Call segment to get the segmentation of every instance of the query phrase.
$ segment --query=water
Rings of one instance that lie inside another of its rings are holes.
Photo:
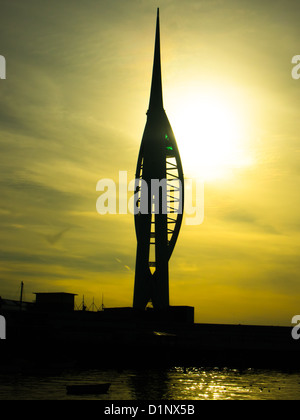
[[[155,370],[124,370],[119,372],[115,370],[71,370],[56,376],[47,375],[41,376],[18,374],[0,374],[0,400],[60,400],[83,399],[114,400],[247,400],[300,400],[300,373],[290,373],[279,371],[250,369],[241,371],[234,369],[228,369],[186,368],[176,367],[171,369]],[[100,395],[76,396],[66,395],[66,384],[87,383],[94,383],[97,382],[111,382],[109,393]]]

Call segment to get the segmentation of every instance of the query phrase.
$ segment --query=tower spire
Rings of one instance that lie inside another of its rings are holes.
[[[153,65],[152,80],[149,107],[148,111],[156,109],[162,109],[163,107],[162,83],[161,76],[161,67],[160,44],[160,33],[159,12],[159,8],[157,8],[156,32],[155,42],[154,57]]]
[[[161,72],[160,47],[159,12],[158,8],[157,13],[153,70],[149,106],[146,125],[144,131],[137,163],[135,191],[137,198],[135,212],[135,225],[137,240],[137,246],[134,293],[133,305],[135,309],[144,310],[150,300],[156,310],[166,310],[169,306],[169,276],[168,263],[176,243],[182,221],[183,213],[184,183],[182,166],[176,140],[163,106]],[[159,181],[159,186],[153,188]]]

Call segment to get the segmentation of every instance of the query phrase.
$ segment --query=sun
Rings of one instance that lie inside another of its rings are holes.
[[[197,177],[207,181],[227,177],[231,174],[233,169],[251,165],[252,161],[247,145],[247,130],[245,122],[245,118],[240,107],[232,101],[230,97],[225,97],[215,93],[209,92],[205,93],[193,92],[182,96],[177,106],[174,105],[171,111],[172,117],[171,121],[181,156],[185,174],[187,176]]]

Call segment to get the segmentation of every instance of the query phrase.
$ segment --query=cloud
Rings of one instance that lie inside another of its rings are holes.
[[[68,227],[60,231],[56,234],[52,235],[43,235],[49,244],[50,243],[52,245],[57,243],[62,237],[70,228]]]
[[[225,211],[225,214],[223,216],[223,220],[235,223],[250,225],[252,228],[257,229],[269,234],[280,235],[281,233],[273,226],[261,220],[261,218],[253,213],[251,213],[245,210],[239,209],[235,209],[230,211]]]
[[[107,215],[102,217],[96,212],[96,183],[101,178],[113,178],[117,183],[119,169],[134,172],[146,116],[151,79],[156,6],[145,0],[65,1],[15,0],[1,4],[1,52],[7,60],[7,79],[0,84],[0,172],[1,290],[9,291],[14,283],[23,279],[36,290],[58,287],[94,293],[105,284],[112,302],[128,305],[132,293],[136,246],[133,218]],[[251,315],[251,299],[256,299],[260,319],[277,319],[278,304],[268,305],[268,314],[264,309],[264,298],[281,296],[286,306],[294,293],[299,302],[297,255],[299,224],[299,130],[298,117],[300,102],[295,83],[290,76],[292,56],[297,53],[300,4],[294,1],[275,1],[272,8],[262,1],[169,1],[161,6],[161,25],[164,95],[166,106],[170,98],[181,103],[180,93],[188,86],[229,89],[233,97],[246,97],[249,125],[258,138],[250,136],[249,146],[257,162],[246,171],[237,170],[231,179],[220,179],[217,186],[207,185],[205,189],[205,218],[202,226],[190,227],[183,225],[170,264],[170,290],[174,286],[178,297],[186,296],[186,303],[204,304],[209,314],[221,303],[227,307],[227,319],[232,320],[231,311],[243,311],[241,301],[248,298],[247,312]]]

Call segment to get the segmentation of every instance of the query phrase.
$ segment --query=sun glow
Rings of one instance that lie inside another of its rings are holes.
[[[229,176],[233,169],[243,167],[252,164],[252,159],[247,148],[247,130],[241,110],[230,101],[215,95],[209,94],[199,94],[195,93],[185,95],[180,102],[180,107],[171,109],[172,117],[171,122],[178,144],[184,168],[185,175],[198,177],[204,180],[210,180],[222,178]]]

